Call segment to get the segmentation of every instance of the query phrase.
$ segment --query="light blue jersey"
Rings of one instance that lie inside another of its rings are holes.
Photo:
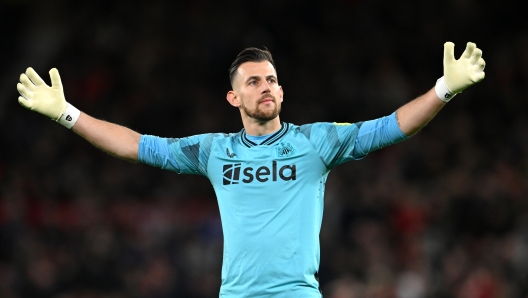
[[[327,176],[331,169],[345,162],[363,157],[372,151],[407,138],[397,126],[395,114],[382,118],[357,124],[317,123],[299,126],[283,122],[280,129],[259,144],[251,141],[244,130],[233,134],[214,133],[198,135],[184,138],[164,138],[142,135],[139,148],[139,160],[150,165],[184,174],[194,174],[206,176],[211,182],[216,193],[223,227],[224,243],[222,278],[220,297],[321,297],[317,275],[319,264],[319,237],[323,212],[323,198]]]

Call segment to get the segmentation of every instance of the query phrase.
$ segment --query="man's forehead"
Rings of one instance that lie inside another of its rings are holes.
[[[276,76],[276,72],[272,64],[268,61],[264,61],[260,62],[246,62],[240,65],[238,69],[238,74],[240,78],[245,79],[249,77],[257,76],[261,76],[266,77],[271,75]]]

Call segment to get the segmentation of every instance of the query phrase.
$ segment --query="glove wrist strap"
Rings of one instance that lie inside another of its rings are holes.
[[[450,101],[457,93],[450,91],[445,82],[444,76],[443,76],[437,80],[435,87],[435,91],[440,100],[441,100],[446,103]]]
[[[68,103],[67,104],[66,108],[64,111],[61,116],[57,121],[59,123],[69,129],[74,126],[80,115],[80,111],[72,105]]]

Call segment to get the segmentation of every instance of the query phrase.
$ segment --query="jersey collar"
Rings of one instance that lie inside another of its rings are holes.
[[[259,144],[257,144],[252,141],[247,137],[246,130],[242,128],[241,135],[241,140],[242,144],[249,148],[261,145],[270,145],[274,143],[285,135],[288,129],[289,124],[285,123],[282,123],[280,129],[265,140]]]

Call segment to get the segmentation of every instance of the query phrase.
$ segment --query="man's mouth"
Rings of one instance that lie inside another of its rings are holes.
[[[259,104],[264,103],[274,102],[274,98],[272,97],[264,97],[266,98],[262,98],[259,102]]]

